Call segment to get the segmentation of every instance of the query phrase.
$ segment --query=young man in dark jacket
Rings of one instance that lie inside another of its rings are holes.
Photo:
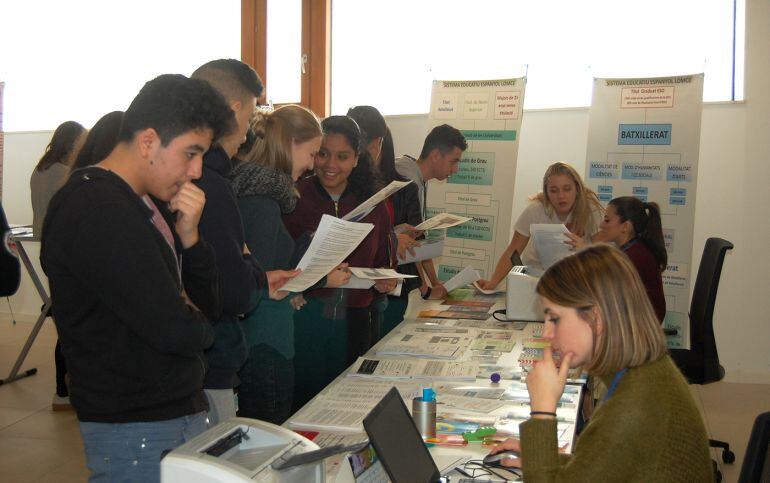
[[[116,148],[105,160],[72,176],[51,201],[44,224],[41,262],[50,283],[52,300],[57,309],[55,321],[71,378],[71,401],[77,413],[92,481],[160,481],[160,455],[205,430],[207,405],[202,389],[206,366],[203,351],[213,342],[213,329],[208,319],[221,311],[219,279],[213,251],[199,234],[198,225],[206,196],[190,181],[201,176],[202,158],[212,142],[233,129],[232,113],[222,98],[208,84],[179,75],[163,75],[147,83],[126,110]],[[176,219],[162,216],[175,211]]]
[[[237,373],[248,358],[248,347],[238,317],[256,308],[262,287],[269,287],[270,298],[282,298],[286,293],[276,294],[276,290],[295,274],[294,272],[276,271],[265,273],[246,248],[241,217],[230,182],[226,177],[233,168],[231,159],[245,140],[250,121],[254,116],[257,98],[262,95],[263,85],[257,73],[248,65],[235,59],[218,59],[205,64],[192,73],[193,78],[206,81],[223,96],[232,110],[237,124],[236,130],[213,146],[204,157],[202,176],[196,183],[205,194],[207,202],[202,215],[200,225],[202,236],[213,246],[223,283],[224,304],[221,316],[215,321],[215,342],[206,352],[209,368],[204,384],[204,391],[209,403],[209,424],[213,425],[236,416],[237,407],[233,390],[240,382]]]

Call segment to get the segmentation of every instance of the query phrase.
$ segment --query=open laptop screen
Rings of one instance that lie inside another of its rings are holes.
[[[372,445],[392,482],[434,483],[440,481],[440,473],[429,453],[413,421],[395,386],[383,398],[364,419],[363,424]]]

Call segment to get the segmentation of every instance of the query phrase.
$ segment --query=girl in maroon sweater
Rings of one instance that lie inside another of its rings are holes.
[[[631,260],[640,276],[658,319],[662,324],[666,313],[666,303],[663,291],[662,275],[667,263],[667,254],[663,236],[659,206],[655,202],[646,203],[631,195],[612,199],[608,205],[600,228],[605,240],[618,246]],[[573,234],[573,245],[579,247],[585,243]]]
[[[396,279],[380,280],[370,289],[318,289],[303,294],[308,304],[295,314],[295,409],[299,408],[336,377],[359,356],[365,353],[378,338],[379,324],[372,314],[372,304],[381,299],[378,295],[391,291],[396,285]],[[375,190],[375,177],[357,123],[347,116],[332,116],[322,122],[324,137],[314,165],[315,175],[300,181],[297,186],[300,196],[294,211],[283,218],[289,232],[295,240],[316,230],[321,218],[325,214],[341,218],[371,196]],[[374,224],[374,228],[345,261],[352,267],[393,268],[395,250],[392,242],[390,217],[384,204],[380,204],[359,222]]]

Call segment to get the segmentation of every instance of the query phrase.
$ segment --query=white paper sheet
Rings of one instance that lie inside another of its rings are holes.
[[[395,334],[382,343],[376,351],[377,355],[403,355],[407,356],[446,359],[455,359],[462,355],[474,339],[468,335],[424,333],[403,331]]]
[[[363,218],[367,215],[380,203],[405,186],[412,182],[410,181],[392,181],[390,184],[378,192],[341,218],[344,220],[349,221],[357,221]]]
[[[477,271],[471,266],[467,266],[444,284],[444,287],[448,293],[457,288],[463,287],[476,281],[481,278]]]
[[[413,248],[415,254],[413,255],[407,251],[404,258],[398,258],[398,265],[401,265],[436,258],[442,256],[444,245],[444,238],[431,238],[433,239],[418,240],[421,245],[422,246]]]
[[[341,286],[340,288],[349,289],[368,289],[372,287],[375,283],[375,281],[370,279],[363,279],[351,274],[351,276],[346,284]]]
[[[392,269],[382,268],[371,268],[349,267],[349,269],[356,278],[374,280],[387,279],[393,279],[416,278],[416,275],[401,274]]]
[[[571,253],[571,246],[564,242],[570,239],[566,235],[569,231],[564,224],[531,224],[530,229],[531,237],[543,268],[546,269],[555,262],[567,256]]]
[[[507,282],[504,278],[500,283],[490,290],[482,289],[478,284],[478,282],[473,282],[474,287],[480,292],[487,295],[491,295],[499,293],[505,293],[507,289]]]
[[[302,292],[316,283],[344,260],[363,240],[373,228],[374,224],[349,222],[324,214],[309,247],[297,266],[302,272],[296,277],[288,282],[281,290],[293,292]]]
[[[444,229],[462,224],[472,220],[472,218],[448,213],[441,213],[429,219],[424,221],[414,228],[420,230],[431,230]]]

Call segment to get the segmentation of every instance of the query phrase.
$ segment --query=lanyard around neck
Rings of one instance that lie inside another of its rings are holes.
[[[603,399],[603,402],[608,400],[614,393],[617,388],[619,382],[627,371],[627,367],[617,372],[608,389],[608,390]]]

